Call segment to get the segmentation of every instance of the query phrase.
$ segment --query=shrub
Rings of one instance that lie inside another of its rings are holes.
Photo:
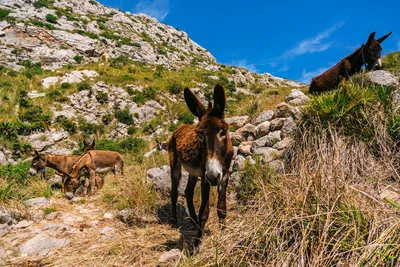
[[[129,110],[125,109],[125,110],[116,109],[115,112],[115,116],[118,121],[124,124],[128,125],[132,125],[134,124],[134,120],[132,115]]]
[[[77,84],[77,90],[80,91],[87,90],[91,90],[91,86],[88,82],[84,81],[82,82]]]
[[[1,121],[0,124],[0,137],[4,137],[5,139],[12,140],[17,139],[18,130],[16,126],[12,123],[7,121]]]
[[[118,56],[120,57],[112,58],[110,64],[111,67],[120,69],[127,65],[132,63],[132,60],[130,58],[123,56]]]
[[[81,64],[83,59],[83,56],[76,55],[75,57],[74,55],[74,59],[77,64]]]
[[[79,118],[78,121],[79,126],[79,130],[86,134],[103,134],[104,132],[104,126],[102,125],[97,124],[88,122],[81,118]]]
[[[194,122],[194,120],[195,116],[190,112],[188,111],[183,113],[178,116],[178,121],[179,121],[185,124],[193,124]]]
[[[136,133],[137,133],[138,130],[139,129],[133,126],[129,126],[131,127],[128,127],[127,131],[128,135],[132,135]]]
[[[49,125],[51,118],[50,114],[45,114],[40,106],[33,106],[32,107],[26,108],[22,110],[19,115],[19,118],[23,121],[31,123],[38,123],[44,126]]]
[[[137,152],[144,148],[145,143],[143,139],[142,138],[126,137],[128,138],[120,139],[102,139],[96,140],[96,149],[101,150],[107,150],[116,151],[120,153]]]
[[[6,19],[7,15],[8,16],[10,12],[10,10],[0,8],[0,21]]]
[[[112,115],[113,114],[107,113],[103,115],[101,121],[102,119],[102,121],[105,125],[109,125],[112,121],[113,118]]]
[[[172,94],[178,95],[178,94],[182,93],[183,89],[183,88],[182,84],[178,83],[177,81],[173,81],[171,82],[167,85],[167,87],[168,91]]]
[[[57,21],[58,17],[56,16],[51,14],[47,14],[46,17],[46,21],[53,24],[57,24]]]
[[[69,83],[61,83],[61,89],[68,89],[72,87],[73,86]]]
[[[107,103],[108,99],[108,96],[106,92],[98,91],[96,95],[96,99],[99,103],[103,104]]]
[[[54,2],[54,0],[38,0],[34,3],[34,7],[37,8],[44,8],[42,7],[50,8]]]
[[[23,70],[23,73],[26,77],[31,78],[36,75],[40,75],[44,72],[42,68],[41,69],[41,65],[39,62],[35,63],[34,63],[29,60],[26,60],[22,62],[22,64],[25,68],[25,70]]]
[[[29,176],[29,172],[30,164],[29,162],[21,162],[23,163],[13,164],[8,164],[1,166],[0,167],[0,177],[1,177],[9,181],[13,181],[17,183],[23,183],[27,180]]]
[[[76,124],[70,120],[68,119],[64,116],[58,116],[55,120],[56,123],[59,123],[62,128],[72,134],[76,133],[78,128]]]

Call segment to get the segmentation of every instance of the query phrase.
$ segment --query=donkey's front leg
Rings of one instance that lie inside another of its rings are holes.
[[[207,222],[209,214],[209,201],[210,185],[208,182],[204,181],[206,179],[202,178],[201,185],[201,201],[202,199],[201,206],[199,212],[199,217],[200,227],[198,231],[196,243],[196,245],[198,245],[203,234],[206,222]]]
[[[222,224],[224,221],[226,217],[227,212],[226,203],[226,191],[228,183],[229,178],[229,174],[225,174],[222,180],[218,186],[218,198],[217,211],[219,219],[219,222]]]
[[[91,191],[90,189],[90,194],[93,195],[96,193],[96,174],[95,170],[90,170],[90,176],[89,180]],[[86,190],[87,188],[85,184]]]
[[[188,210],[189,208],[189,213],[193,223],[197,226],[198,226],[198,220],[195,209],[193,201],[195,187],[198,179],[198,177],[190,175],[189,176],[189,177],[187,185],[185,190],[185,194],[187,202]]]
[[[171,203],[172,207],[171,208],[171,224],[172,224],[176,227],[178,226],[177,211],[177,210],[178,188],[181,177],[181,164],[175,159],[171,165]]]

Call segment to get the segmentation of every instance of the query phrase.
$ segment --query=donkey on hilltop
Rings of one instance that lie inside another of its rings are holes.
[[[198,117],[199,121],[198,125],[183,125],[174,131],[169,141],[169,153],[172,185],[171,190],[172,214],[172,222],[177,226],[177,217],[176,210],[177,206],[178,188],[181,176],[181,165],[189,172],[189,177],[187,186],[185,190],[186,199],[191,219],[199,228],[197,236],[197,242],[199,242],[204,230],[205,225],[209,215],[209,200],[210,186],[218,186],[218,197],[217,212],[221,224],[226,217],[226,188],[228,184],[229,176],[229,168],[234,152],[231,140],[229,134],[229,126],[224,119],[224,113],[226,101],[224,89],[220,84],[217,84],[214,90],[213,98],[214,102],[213,107],[210,102],[207,110],[189,88],[184,89],[184,99],[191,112]],[[199,176],[201,179],[201,207],[197,218],[193,202],[194,190]]]
[[[360,71],[365,64],[367,70],[375,69],[381,67],[381,54],[382,48],[381,44],[392,32],[389,33],[376,40],[374,39],[375,35],[375,31],[369,35],[367,42],[357,49],[351,54],[343,59],[329,70],[318,76],[313,78],[309,88],[309,93],[320,93],[326,91],[334,90],[343,79],[345,80],[350,78],[350,76]]]
[[[96,191],[96,174],[105,174],[111,172],[115,173],[119,172],[123,174],[124,161],[122,156],[120,153],[112,151],[96,150],[91,150],[81,157],[78,160],[73,166],[70,176],[66,179],[65,184],[67,184],[74,190],[78,188],[80,184],[79,181],[79,176],[84,169],[88,170],[90,174],[89,182],[84,184],[84,188],[83,195],[86,195],[89,187],[93,190],[91,192],[93,195]],[[67,197],[70,198],[74,195],[72,194],[68,194]]]

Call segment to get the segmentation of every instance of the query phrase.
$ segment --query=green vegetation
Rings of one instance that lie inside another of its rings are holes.
[[[56,16],[51,14],[47,14],[46,17],[46,21],[53,24],[57,24],[57,21],[58,17]]]
[[[83,56],[76,55],[75,57],[74,55],[74,60],[75,60],[77,64],[81,64],[83,59]]]
[[[42,7],[51,8],[53,7],[54,0],[36,0],[38,1],[34,2],[34,7],[37,8],[44,8]]]
[[[132,125],[134,124],[134,120],[132,115],[129,110],[125,109],[124,110],[116,109],[115,112],[115,118],[120,122],[127,125]]]
[[[394,52],[396,53],[391,53],[385,56],[382,61],[383,64],[383,68],[388,70],[391,71],[399,71],[400,69],[400,52]]]
[[[5,20],[8,16],[10,12],[10,10],[0,8],[0,21]]]

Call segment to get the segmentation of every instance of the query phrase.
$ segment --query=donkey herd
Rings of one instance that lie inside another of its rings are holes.
[[[204,231],[204,227],[209,215],[209,196],[211,186],[218,186],[218,197],[217,212],[221,225],[226,217],[226,193],[229,177],[229,169],[234,154],[234,150],[229,134],[229,125],[224,119],[226,100],[225,92],[221,85],[217,84],[214,89],[213,96],[213,103],[209,102],[208,107],[204,106],[190,89],[186,88],[184,92],[184,99],[189,109],[200,121],[195,125],[182,125],[174,131],[169,141],[168,147],[171,173],[171,201],[172,205],[171,222],[177,227],[177,210],[178,187],[180,182],[182,166],[189,173],[189,177],[185,192],[187,204],[191,220],[198,228],[197,239],[198,243]],[[62,190],[67,199],[71,199],[76,191],[81,185],[80,175],[84,175],[83,190],[83,195],[94,193],[104,185],[104,179],[98,175],[111,172],[123,175],[124,161],[122,155],[113,151],[95,150],[95,141],[90,142],[84,141],[85,152],[82,156],[68,155],[59,156],[39,154],[36,150],[31,163],[30,174],[35,175],[39,173],[45,179],[46,167],[54,169],[62,178]],[[342,79],[348,79],[351,75],[361,70],[364,65],[368,70],[379,68],[381,64],[381,44],[392,32],[376,40],[374,31],[369,37],[367,42],[329,70],[317,77],[313,78],[309,88],[309,93],[319,93],[335,89]],[[201,205],[197,216],[193,201],[194,189],[200,177],[201,187]]]

